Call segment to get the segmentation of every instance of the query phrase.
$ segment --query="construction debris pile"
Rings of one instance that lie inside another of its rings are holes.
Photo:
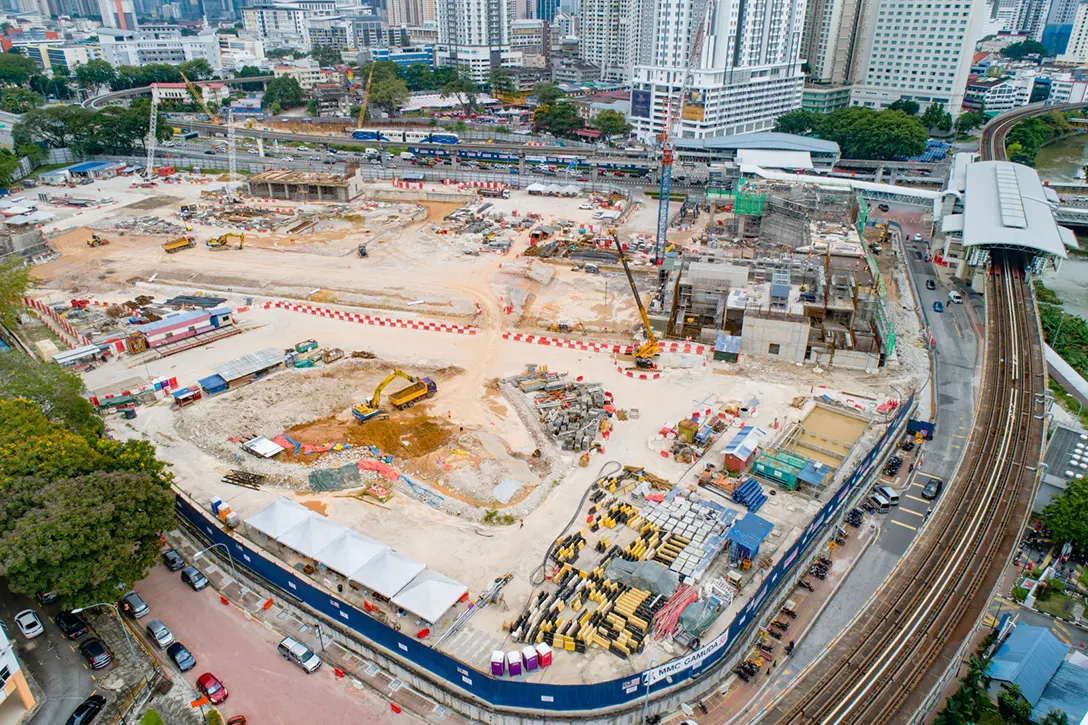
[[[209,225],[244,228],[248,231],[274,231],[299,218],[300,214],[293,209],[266,209],[235,204],[197,205],[183,206],[177,215],[189,224],[205,224]]]
[[[95,229],[112,229],[135,232],[140,234],[153,235],[175,235],[184,233],[187,228],[155,216],[141,216],[137,217],[125,216],[118,217],[108,217],[88,226]]]
[[[533,394],[532,403],[544,427],[561,445],[564,451],[588,451],[595,447],[598,436],[607,438],[612,428],[611,418],[616,412],[611,395],[598,383],[584,383],[580,377],[575,381],[566,380],[566,373],[549,372],[547,367],[530,364],[525,373],[507,378],[502,381],[515,386],[524,393]]]
[[[670,451],[675,461],[689,464],[703,456],[728,427],[728,423],[723,418],[714,417],[710,418],[691,418],[680,421],[677,425],[675,430],[667,433],[676,435]]]

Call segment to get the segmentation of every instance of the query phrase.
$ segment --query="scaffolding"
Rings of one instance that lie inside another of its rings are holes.
[[[763,215],[768,195],[743,191],[738,191],[735,196],[734,213],[738,215],[751,216],[761,216]]]

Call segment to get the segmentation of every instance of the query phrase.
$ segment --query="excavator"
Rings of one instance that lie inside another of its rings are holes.
[[[576,331],[579,331],[585,334],[587,330],[581,321],[560,320],[547,326],[547,330],[551,332],[568,333]]]
[[[376,388],[374,393],[370,399],[353,407],[352,411],[355,418],[362,422],[381,414],[381,396],[386,387],[395,379],[399,377],[411,383],[408,387],[395,392],[389,396],[389,400],[396,408],[401,409],[413,406],[419,399],[432,397],[437,391],[437,386],[429,377],[418,378],[395,368]]]
[[[241,250],[244,245],[244,234],[240,233],[227,233],[218,237],[207,240],[206,245],[211,248],[216,249],[224,249],[229,248],[229,242],[231,238],[238,238],[238,244],[237,249]]]
[[[92,233],[91,238],[86,241],[87,245],[91,247],[97,247],[110,244],[110,240],[96,233]]]
[[[615,245],[636,302],[647,340],[635,349],[634,356],[637,367],[642,368],[655,368],[655,360],[660,351],[660,345],[656,339],[640,296],[627,259],[618,238],[614,236]]]

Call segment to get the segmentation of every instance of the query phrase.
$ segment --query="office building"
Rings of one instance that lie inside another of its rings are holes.
[[[106,28],[116,28],[124,30],[136,30],[138,26],[133,0],[98,0],[99,13],[102,19],[102,25]]]
[[[802,92],[802,109],[816,113],[827,113],[850,106],[851,90],[849,86],[835,85],[805,85]]]
[[[273,69],[273,76],[278,77],[285,76],[295,78],[304,91],[310,91],[318,85],[342,85],[346,82],[344,74],[334,68],[321,68],[316,62],[309,58],[303,58],[298,60],[286,62],[276,65]]]
[[[325,46],[337,49],[352,49],[360,47],[354,31],[355,27],[353,23],[341,17],[330,17],[312,18],[307,21],[311,45],[316,46]],[[380,21],[378,21],[379,29],[378,36],[379,40],[385,40],[380,31]]]
[[[542,20],[549,22],[553,21],[558,11],[558,0],[536,0],[535,17]]]
[[[577,37],[579,29],[578,18],[579,17],[565,13],[557,13],[549,24],[549,30],[553,38]]]
[[[162,102],[189,105],[194,101],[191,93],[185,83],[180,82],[176,83],[153,83],[151,86]],[[199,82],[195,84],[200,90],[204,103],[221,105],[229,99],[230,90],[224,83],[212,81],[210,82]]]
[[[1078,9],[1081,4],[1081,0],[1052,0],[1042,35],[1041,41],[1050,54],[1057,56],[1066,52]]]
[[[599,68],[603,79],[624,83],[631,81],[634,66],[640,59],[640,39],[645,35],[648,43],[652,44],[653,0],[645,0],[647,7],[646,18],[642,12],[643,0],[584,0],[581,4],[581,13],[578,20],[579,26],[580,54],[583,60]]]
[[[679,137],[697,139],[770,130],[778,116],[801,107],[803,80],[799,51],[805,8],[805,0],[753,0],[737,5],[719,4],[707,27],[706,38],[693,75],[690,93],[673,115]],[[682,84],[685,66],[699,21],[697,9],[705,6],[695,0],[660,0],[656,12],[643,12],[640,17],[650,23],[649,33],[644,27],[637,45],[640,62],[634,67],[631,122],[638,137],[649,141],[661,131]]]
[[[808,80],[814,83],[846,84],[852,80],[857,34],[866,0],[809,0],[806,11],[800,56],[809,64]]]
[[[238,71],[246,65],[259,66],[264,65],[266,61],[264,41],[259,39],[226,34],[219,36],[221,62],[225,69]]]
[[[423,65],[434,70],[434,49],[430,47],[404,47],[402,48],[371,48],[360,54],[359,63],[364,64],[372,62],[378,62],[387,61],[395,63],[399,68],[406,69],[413,65]]]
[[[266,42],[266,46],[275,48],[286,47],[308,52],[312,46],[309,30],[309,19],[336,17],[337,13],[336,3],[331,0],[300,0],[290,3],[272,3],[249,6],[242,9],[242,17],[245,29]]]
[[[515,13],[515,0],[438,0],[436,7],[438,30],[438,43],[436,49],[436,61],[438,65],[458,67],[478,83],[486,82],[489,71],[493,68],[519,66],[521,62],[521,53],[512,50],[510,33]]]
[[[196,36],[183,36],[179,27],[164,26],[144,30],[128,31],[102,28],[98,35],[102,58],[114,66],[125,65],[139,66],[154,63],[176,64],[197,59],[205,59],[215,72],[223,69],[217,33],[214,29],[204,29]]]
[[[863,34],[859,34],[857,68],[851,98],[851,105],[882,109],[900,99],[916,101],[924,109],[932,103],[942,104],[953,116],[958,115],[969,74],[973,54],[986,14],[983,5],[965,0],[872,0],[866,12]]]
[[[73,45],[39,44],[24,45],[24,54],[40,66],[43,70],[51,71],[57,68],[63,68],[70,72],[76,67],[99,57],[97,46]]]
[[[548,22],[538,19],[523,19],[514,21],[511,25],[510,37],[512,48],[521,52],[525,55],[540,55],[547,56],[550,51],[550,36]]]

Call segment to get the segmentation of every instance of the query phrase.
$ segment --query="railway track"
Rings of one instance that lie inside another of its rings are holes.
[[[1034,299],[1022,252],[992,250],[986,292],[987,316],[983,387],[975,422],[960,469],[946,491],[945,500],[913,546],[866,608],[816,663],[808,668],[796,685],[773,704],[761,722],[833,725],[907,722],[959,655],[960,644],[970,635],[1017,540],[1031,501],[1042,444],[1046,373]],[[986,160],[1003,160],[1005,139],[1013,125],[1022,119],[1052,110],[1030,107],[995,119],[984,131],[981,150]]]

